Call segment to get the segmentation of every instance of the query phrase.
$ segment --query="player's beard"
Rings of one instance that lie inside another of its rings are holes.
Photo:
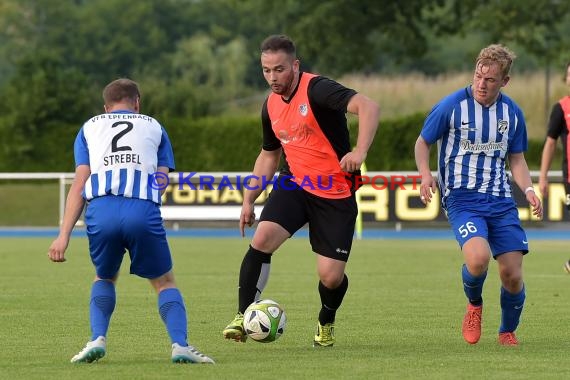
[[[274,84],[272,84],[271,87],[272,92],[278,95],[282,95],[284,92],[284,86],[276,83]]]
[[[290,95],[290,94],[293,90],[292,85],[293,87],[293,83],[295,76],[294,72],[291,72],[290,76],[284,82],[280,83],[275,83],[271,84],[271,88],[272,92],[278,95],[285,96]]]

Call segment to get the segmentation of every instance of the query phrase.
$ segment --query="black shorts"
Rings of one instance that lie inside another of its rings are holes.
[[[308,222],[309,228],[309,236],[312,249],[315,253],[328,257],[346,262],[350,254],[354,233],[356,219],[358,211],[354,194],[346,198],[338,199],[330,199],[319,197],[299,188],[293,189],[297,186],[292,182],[281,188],[275,186],[271,192],[260,216],[260,221],[269,221],[277,223],[287,230],[291,236]]]

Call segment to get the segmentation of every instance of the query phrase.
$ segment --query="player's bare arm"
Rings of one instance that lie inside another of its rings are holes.
[[[527,200],[533,209],[533,214],[540,219],[543,214],[542,205],[540,199],[534,191],[532,181],[526,161],[523,153],[515,153],[509,155],[509,164],[514,181],[525,194]]]
[[[262,150],[258,156],[254,165],[253,174],[254,178],[249,181],[249,189],[245,190],[239,225],[241,236],[245,236],[245,232],[244,229],[246,225],[251,227],[255,221],[254,202],[265,189],[263,189],[264,184],[275,175],[280,159],[282,148],[272,151]]]
[[[65,251],[69,243],[69,239],[72,231],[76,223],[80,216],[85,204],[82,194],[85,184],[91,173],[90,169],[88,165],[79,165],[76,169],[75,176],[67,197],[63,220],[60,229],[59,235],[52,243],[48,251],[49,258],[54,262],[65,262]]]
[[[420,192],[420,199],[425,204],[429,203],[436,191],[436,182],[431,173],[429,165],[429,159],[430,145],[426,142],[422,136],[419,136],[416,142],[414,152],[415,150],[415,160],[418,171],[421,177]]]
[[[361,94],[355,94],[350,100],[347,106],[347,112],[358,115],[358,136],[356,146],[352,151],[348,153],[340,160],[341,169],[347,172],[352,172],[359,169],[366,158],[368,150],[372,143],[378,127],[379,122],[380,110],[378,104],[369,98]]]
[[[543,197],[548,197],[548,175],[554,155],[556,147],[556,139],[549,136],[546,139],[543,149],[541,160],[541,164],[539,178],[539,189]]]
[[[159,175],[155,176],[155,181],[156,179],[158,187],[160,190],[162,195],[165,192],[168,184],[168,177],[170,170],[168,167],[160,166],[157,168],[157,172],[159,172],[163,174],[164,175]]]

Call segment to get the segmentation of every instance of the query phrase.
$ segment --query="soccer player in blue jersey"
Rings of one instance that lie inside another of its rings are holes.
[[[438,185],[443,207],[463,253],[465,263],[462,268],[463,287],[468,301],[462,329],[464,339],[471,344],[477,343],[481,335],[482,308],[483,304],[482,291],[491,255],[497,262],[501,282],[500,299],[502,314],[498,338],[499,344],[507,346],[519,345],[514,332],[518,326],[525,299],[525,288],[522,275],[523,256],[528,252],[528,240],[520,222],[507,169],[507,162],[515,182],[524,192],[535,216],[542,218],[542,208],[540,200],[535,193],[524,154],[527,149],[527,136],[524,115],[516,103],[500,91],[510,81],[509,73],[515,54],[502,45],[493,44],[481,50],[476,60],[472,84],[451,94],[436,104],[426,119],[415,146],[415,158],[421,179],[420,196],[424,204],[430,202]],[[429,149],[436,142],[438,149],[438,179],[437,184],[431,173],[429,163]]]
[[[71,233],[86,203],[85,217],[91,259],[96,272],[91,291],[90,306],[91,339],[81,351],[70,360],[74,363],[91,363],[103,357],[106,352],[106,336],[116,301],[115,286],[125,251],[128,250],[131,262],[130,272],[149,280],[158,295],[158,310],[172,342],[171,361],[178,363],[215,363],[212,359],[198,351],[187,343],[187,317],[183,298],[177,287],[172,269],[172,260],[160,214],[161,192],[167,183],[168,173],[174,169],[174,158],[172,148],[166,132],[159,122],[153,118],[139,113],[140,105],[140,93],[136,83],[128,79],[118,79],[108,84],[103,91],[105,113],[91,118],[81,128],[75,140],[74,150],[76,167],[75,176],[67,198],[65,211],[59,234],[49,248],[48,255],[53,262],[64,262]]]

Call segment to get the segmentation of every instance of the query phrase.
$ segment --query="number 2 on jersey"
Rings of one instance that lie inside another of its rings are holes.
[[[125,121],[115,122],[111,127],[112,129],[121,125],[126,125],[126,128],[120,131],[113,137],[112,142],[112,152],[125,151],[132,151],[131,147],[127,145],[122,146],[118,146],[118,140],[133,129],[133,125],[131,122]]]

